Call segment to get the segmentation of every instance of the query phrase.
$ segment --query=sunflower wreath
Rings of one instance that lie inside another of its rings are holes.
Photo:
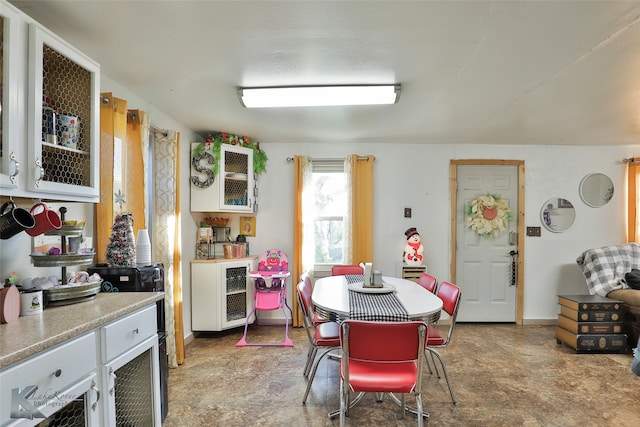
[[[508,205],[508,202],[499,195],[487,193],[487,194],[479,197],[474,200],[466,207],[467,225],[476,233],[487,238],[495,238],[508,227],[508,223],[512,220],[512,213]]]

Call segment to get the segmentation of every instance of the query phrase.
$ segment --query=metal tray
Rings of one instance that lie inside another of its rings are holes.
[[[50,236],[82,236],[85,227],[84,225],[76,226],[66,225],[62,225],[61,229],[52,230],[44,233],[45,235]]]
[[[72,285],[54,286],[48,289],[43,290],[45,304],[52,301],[62,301],[66,300],[86,297],[94,295],[100,292],[100,285],[102,284],[102,280],[97,282],[85,283],[77,285]]]
[[[59,267],[77,265],[86,265],[93,264],[95,253],[89,254],[72,254],[50,255],[30,255],[32,262],[35,267]]]
[[[43,292],[45,299],[45,304],[49,302],[68,300],[92,296],[99,293],[102,281],[98,281],[84,284],[80,284],[57,286],[46,289]]]

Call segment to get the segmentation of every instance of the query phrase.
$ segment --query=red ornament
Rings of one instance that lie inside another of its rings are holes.
[[[492,220],[496,218],[497,214],[497,209],[495,208],[485,208],[482,213],[484,219],[488,220]]]

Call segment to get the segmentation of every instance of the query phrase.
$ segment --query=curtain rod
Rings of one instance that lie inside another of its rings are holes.
[[[640,162],[640,158],[635,158],[636,157],[632,158],[624,158],[623,161],[625,163],[636,163]]]
[[[317,159],[309,158],[310,161],[321,162],[331,162],[344,161],[344,158],[323,158]],[[356,158],[356,160],[360,161],[362,160],[367,161],[371,160],[369,156],[360,156]],[[293,162],[294,158],[292,157],[287,157],[286,160],[288,163]]]

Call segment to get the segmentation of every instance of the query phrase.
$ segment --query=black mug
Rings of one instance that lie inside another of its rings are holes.
[[[35,225],[35,220],[29,211],[22,208],[17,207],[15,203],[11,200],[4,203],[0,209],[0,239],[8,239],[21,232],[27,229],[32,229]],[[7,208],[11,208],[8,211]]]

